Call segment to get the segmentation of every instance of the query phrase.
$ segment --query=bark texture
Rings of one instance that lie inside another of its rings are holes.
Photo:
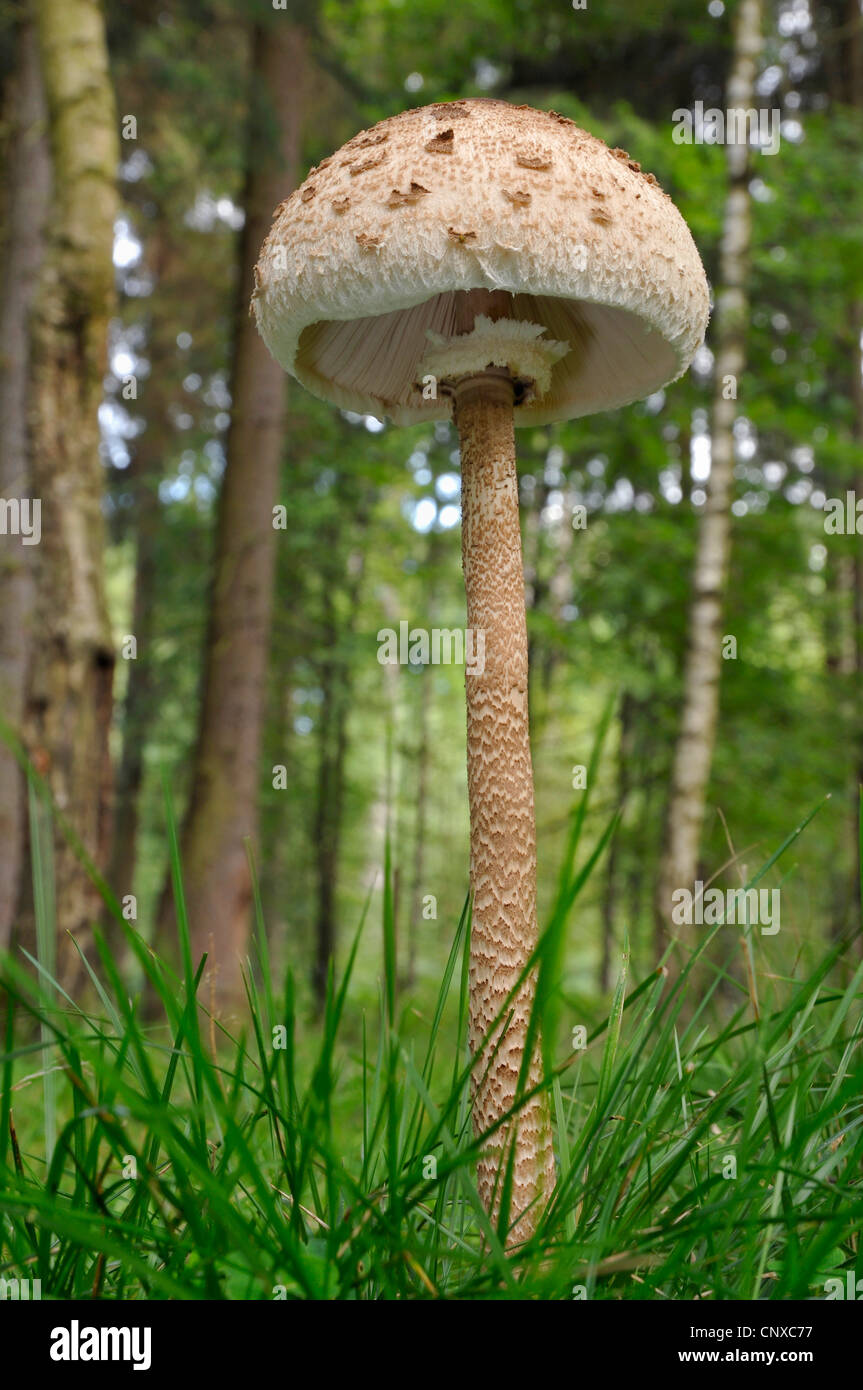
[[[462,474],[462,550],[469,627],[485,636],[485,665],[482,674],[467,674],[467,750],[473,907],[470,960],[470,1046],[481,1058],[474,1070],[474,1124],[477,1135],[484,1133],[514,1104],[535,988],[535,975],[527,978],[504,1013],[504,1024],[494,1024],[537,942],[535,813],[528,716],[528,656],[513,419],[513,384],[505,375],[488,373],[456,387],[455,416],[460,438]],[[517,1242],[530,1236],[556,1179],[546,1093],[529,1101],[515,1121],[500,1128],[488,1141],[478,1167],[479,1192],[488,1209],[496,1216],[502,1179],[511,1146],[515,1147],[511,1237]],[[538,1049],[531,1061],[529,1084],[536,1084],[541,1074]]]
[[[245,199],[246,221],[242,232],[231,389],[232,417],[227,444],[227,463],[221,491],[199,731],[193,761],[190,800],[181,837],[181,860],[194,957],[209,955],[204,997],[228,1003],[242,996],[241,966],[250,926],[251,886],[245,841],[257,842],[261,736],[265,702],[265,679],[271,620],[276,537],[272,513],[277,497],[286,412],[285,374],[267,351],[249,315],[255,261],[271,222],[273,209],[297,185],[306,47],[304,30],[278,21],[254,29],[250,89],[252,104]],[[171,891],[166,889],[159,914],[163,938],[174,926]]]
[[[51,170],[46,135],[46,113],[35,26],[28,19],[22,24],[17,37],[17,72],[10,80],[5,122],[9,132],[6,145],[5,234],[0,271],[0,455],[0,500],[20,502],[32,496],[28,423],[31,319],[43,249],[43,228],[50,194]],[[35,549],[8,532],[0,537],[0,588],[4,597],[0,609],[0,716],[21,739],[31,647]],[[8,946],[18,902],[27,816],[22,772],[11,750],[0,741],[0,948]]]
[[[119,899],[134,891],[139,821],[139,803],[144,773],[144,748],[158,698],[153,676],[153,644],[158,584],[158,536],[161,519],[158,485],[162,461],[167,446],[165,402],[160,383],[167,357],[161,337],[148,344],[151,369],[148,404],[150,413],[147,427],[136,449],[130,470],[129,484],[135,497],[135,576],[130,633],[137,641],[137,657],[130,661],[122,713],[122,749],[116,776],[116,807],[110,875],[111,888]],[[112,917],[104,924],[108,940],[119,948],[122,938]]]
[[[429,792],[430,710],[433,673],[426,669],[422,673],[419,699],[416,790],[416,814],[413,853],[411,902],[408,924],[408,957],[405,981],[408,988],[412,988],[416,985],[418,940],[420,929],[425,867],[428,797]]]
[[[727,380],[732,377],[739,388],[745,364],[747,312],[747,282],[750,236],[749,152],[746,145],[726,145],[728,183],[720,257],[720,283],[715,312],[715,383],[712,415],[711,466],[706,502],[699,519],[680,730],[674,756],[664,855],[660,870],[656,905],[661,944],[670,919],[671,893],[677,888],[691,889],[697,876],[700,840],[718,719],[722,629],[731,544],[731,510],[734,462],[733,427],[738,407]],[[727,106],[746,109],[754,105],[754,87],[762,41],[762,0],[743,0],[736,15],[734,51],[727,92]]]
[[[59,812],[87,854],[103,869],[108,847],[111,775],[108,745],[114,659],[103,575],[102,469],[98,415],[106,357],[108,322],[114,307],[113,228],[118,204],[115,181],[119,153],[102,9],[94,0],[38,0],[36,7],[41,67],[48,110],[53,179],[53,199],[32,342],[33,491],[42,503],[42,536],[37,551],[37,593],[34,615],[35,643],[27,705],[27,743],[35,765],[45,776]],[[90,876],[64,834],[55,835],[55,877],[59,972],[68,989],[80,976],[79,958],[66,934],[82,939],[100,904]]]
[[[312,980],[317,1010],[321,1011],[325,1002],[328,971],[336,950],[338,885],[343,819],[346,762],[348,747],[348,718],[350,702],[350,680],[343,658],[339,654],[339,629],[331,592],[328,586],[323,596],[324,619],[321,635],[321,647],[325,655],[320,668],[320,687],[322,694],[318,727],[319,743],[316,798],[313,826],[313,837],[317,891],[315,926],[315,953]],[[354,619],[361,569],[355,571],[351,593],[350,622]]]

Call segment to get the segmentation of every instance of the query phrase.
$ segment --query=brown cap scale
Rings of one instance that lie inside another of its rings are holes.
[[[471,1044],[477,1056],[474,1116],[477,1133],[485,1133],[514,1103],[534,989],[533,976],[515,985],[537,944],[535,823],[527,712],[527,647],[513,426],[574,418],[639,400],[684,373],[704,337],[709,303],[705,274],[687,226],[659,185],[621,150],[613,150],[562,116],[492,100],[465,100],[403,112],[356,136],[319,166],[279,209],[257,265],[254,307],[260,331],[275,358],[312,392],[343,408],[390,417],[399,425],[455,416],[462,459],[462,544],[469,626],[485,634],[485,670],[466,676],[473,911],[471,949]],[[545,1094],[535,1097],[488,1141],[479,1168],[480,1191],[490,1211],[496,1212],[505,1157],[514,1148],[511,1244],[534,1232],[555,1177],[550,1121]],[[506,1033],[501,1041],[498,1018],[508,996]],[[528,1067],[532,1082],[539,1080],[538,1053]]]

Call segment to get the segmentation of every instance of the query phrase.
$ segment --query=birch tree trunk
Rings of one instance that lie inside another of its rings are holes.
[[[228,1003],[242,995],[241,964],[250,928],[251,886],[245,840],[257,843],[261,737],[265,705],[266,663],[270,637],[276,537],[272,512],[277,500],[286,411],[286,386],[283,372],[267,350],[249,314],[254,266],[276,206],[297,184],[306,56],[305,31],[275,13],[271,22],[253,29],[250,83],[251,108],[245,200],[246,219],[241,239],[231,391],[232,415],[220,501],[201,707],[189,802],[181,837],[181,860],[194,957],[209,956],[204,996]],[[159,918],[162,937],[174,929],[174,903],[169,886],[163,895]]]
[[[720,258],[720,281],[715,310],[715,382],[712,414],[711,465],[706,501],[699,517],[692,601],[690,610],[681,722],[674,757],[664,853],[659,875],[656,907],[660,942],[667,936],[673,890],[692,887],[697,876],[700,841],[718,717],[722,629],[730,553],[734,457],[733,428],[745,358],[747,315],[747,280],[750,239],[749,148],[744,144],[726,145],[727,190]],[[727,106],[744,110],[753,106],[759,54],[762,46],[762,0],[742,0],[736,15],[733,56],[727,91]]]
[[[5,149],[7,229],[0,264],[0,454],[0,500],[14,505],[32,497],[28,426],[31,318],[42,256],[44,223],[50,194],[50,163],[45,133],[46,113],[36,34],[32,20],[26,19],[19,29],[16,48],[17,74],[11,78],[4,122],[9,132]],[[7,531],[0,541],[0,586],[4,598],[0,608],[0,715],[17,737],[23,737],[23,721],[31,646],[35,549]],[[23,774],[12,752],[0,741],[0,948],[8,945],[18,902],[27,818]]]
[[[32,485],[41,503],[41,541],[36,550],[35,640],[26,712],[27,741],[35,766],[44,773],[59,812],[95,865],[104,867],[110,819],[110,765],[108,745],[114,658],[103,572],[102,466],[98,417],[105,368],[108,325],[114,306],[113,230],[118,203],[115,181],[118,161],[117,125],[102,11],[96,0],[38,0],[36,6],[40,59],[49,118],[53,194],[32,341]],[[55,880],[59,975],[68,988],[78,977],[81,965],[67,934],[82,939],[100,904],[87,870],[62,833],[55,834]]]

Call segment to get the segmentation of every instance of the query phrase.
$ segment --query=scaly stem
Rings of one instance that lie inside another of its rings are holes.
[[[483,1055],[474,1068],[474,1126],[478,1136],[513,1105],[523,1060],[529,1015],[535,992],[535,974],[528,975],[504,1013],[505,1035],[497,1046],[503,1024],[493,1026],[537,942],[535,813],[528,719],[528,656],[513,418],[513,384],[507,373],[490,369],[455,385],[455,419],[460,437],[462,476],[462,550],[468,622],[477,642],[484,639],[484,661],[466,674],[468,776],[473,907],[470,964],[470,1046]],[[510,1241],[521,1242],[533,1232],[555,1178],[547,1092],[526,1104],[515,1122],[502,1127],[489,1139],[478,1167],[479,1192],[488,1210],[496,1216],[511,1145],[515,1145]],[[541,1077],[538,1040],[527,1083],[534,1085]]]

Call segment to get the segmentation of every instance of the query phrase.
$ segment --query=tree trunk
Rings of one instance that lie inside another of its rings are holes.
[[[614,951],[614,930],[618,896],[617,891],[619,871],[621,827],[619,824],[607,851],[605,884],[602,902],[602,941],[598,980],[599,990],[604,993],[610,990],[612,983],[612,959]],[[630,767],[639,765],[632,758],[633,734],[637,708],[637,703],[630,691],[625,690],[621,701],[616,805],[620,809],[625,805],[630,789]],[[633,905],[631,899],[625,898],[631,910]]]
[[[9,503],[33,499],[28,428],[31,319],[43,251],[43,230],[50,194],[51,168],[45,132],[46,112],[35,27],[30,19],[23,21],[17,36],[17,72],[10,82],[4,123],[9,131],[5,152],[7,175],[5,192],[6,224],[0,282],[0,499]],[[0,608],[0,715],[16,738],[22,736],[31,646],[35,548],[7,531],[0,542],[0,584],[4,598]],[[23,774],[11,750],[0,740],[0,948],[8,946],[18,902],[27,823]]]
[[[422,930],[422,905],[426,858],[426,844],[429,796],[430,724],[434,671],[426,666],[419,677],[420,685],[416,756],[416,811],[414,833],[411,894],[408,922],[408,956],[405,983],[412,990],[416,985],[419,937]],[[428,535],[425,557],[426,587],[425,600],[429,616],[429,626],[435,622],[439,568],[443,545],[443,532],[433,528]]]
[[[347,568],[351,577],[347,598],[347,616],[344,628],[339,630],[333,603],[331,582],[324,582],[324,623],[321,646],[327,654],[322,663],[318,777],[313,835],[317,888],[317,904],[315,926],[315,948],[312,982],[316,1006],[319,1012],[325,1001],[327,976],[337,945],[337,893],[343,814],[345,771],[348,743],[347,725],[351,691],[349,666],[341,660],[338,651],[339,639],[352,634],[357,612],[364,565],[362,551],[351,555]],[[362,510],[358,519],[361,526],[366,522]],[[335,553],[335,540],[330,543]]]
[[[135,575],[130,632],[136,639],[136,658],[130,661],[121,715],[122,747],[116,778],[115,810],[110,885],[120,900],[134,891],[139,821],[139,803],[144,771],[144,751],[159,702],[153,679],[153,643],[158,592],[158,543],[162,517],[158,490],[173,431],[169,415],[172,360],[175,356],[175,319],[177,287],[172,273],[178,265],[177,249],[169,236],[164,209],[159,209],[156,233],[149,239],[149,263],[156,280],[156,291],[152,299],[146,353],[151,367],[146,392],[146,428],[134,448],[128,479],[134,498]],[[109,942],[121,944],[112,918],[104,924]]]
[[[417,948],[420,931],[425,865],[425,854],[427,825],[429,754],[429,732],[432,683],[434,678],[433,670],[426,667],[420,676],[419,709],[417,756],[416,809],[411,901],[408,923],[408,958],[406,976],[406,986],[412,990],[416,983]]]
[[[48,111],[53,177],[53,199],[32,341],[33,490],[42,507],[42,536],[37,551],[36,633],[27,706],[27,741],[35,766],[44,773],[59,812],[86,853],[103,869],[108,846],[111,774],[108,744],[114,658],[103,575],[104,533],[101,506],[103,483],[98,414],[105,368],[108,322],[114,307],[113,230],[118,203],[115,181],[118,158],[116,119],[101,8],[91,0],[39,0],[36,5],[41,63]],[[68,988],[80,976],[79,960],[65,933],[82,940],[100,902],[88,872],[62,833],[56,835],[55,872],[59,975]]]
[[[747,145],[726,145],[728,183],[720,261],[720,282],[715,315],[715,379],[712,424],[711,467],[706,500],[699,519],[680,730],[674,755],[664,854],[659,873],[656,909],[660,939],[667,939],[672,891],[692,887],[697,876],[700,840],[718,717],[722,626],[729,565],[734,458],[733,427],[737,409],[735,397],[745,363],[748,259],[750,240],[749,152]],[[762,40],[762,0],[743,0],[736,15],[733,59],[727,90],[728,106],[745,109],[754,105],[754,86]]]
[[[306,54],[305,31],[277,20],[270,25],[254,27],[252,45],[248,158],[245,198],[246,220],[241,238],[232,376],[232,417],[227,444],[227,462],[220,496],[213,579],[197,743],[193,760],[190,799],[181,837],[181,862],[194,957],[209,953],[207,995],[228,1004],[242,995],[241,967],[250,925],[251,887],[245,841],[257,842],[260,754],[271,619],[276,536],[273,526],[285,424],[285,380],[281,369],[268,352],[249,314],[253,269],[276,206],[297,184]],[[160,930],[163,935],[174,921],[173,898],[167,888],[160,911]]]
[[[151,400],[149,422],[140,450],[136,451],[131,482],[135,494],[136,526],[135,542],[136,560],[132,617],[130,632],[136,639],[137,655],[130,661],[122,717],[122,751],[116,778],[116,807],[110,877],[111,887],[119,900],[134,892],[140,794],[143,778],[145,744],[154,709],[152,651],[157,583],[157,539],[161,516],[158,494],[158,466],[161,457],[155,448],[159,427],[153,417]],[[158,376],[152,371],[154,389],[158,391]],[[158,354],[151,351],[151,368]]]
[[[335,650],[338,639],[329,588],[324,594],[327,615],[322,635],[323,645],[328,654],[322,667],[317,789],[313,836],[317,885],[317,906],[315,924],[315,951],[312,981],[316,1007],[320,1012],[325,999],[328,968],[335,952],[336,936],[336,894],[340,836],[344,756],[346,751],[344,702],[340,698],[341,673],[336,667]]]

